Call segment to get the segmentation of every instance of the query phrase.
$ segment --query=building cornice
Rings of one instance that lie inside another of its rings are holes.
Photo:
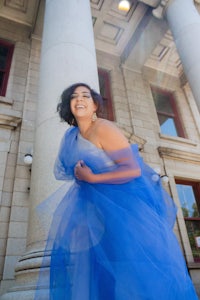
[[[0,97],[0,104],[2,104],[0,116],[0,128],[11,129],[11,130],[16,129],[21,122],[22,121],[22,117],[21,112],[17,111],[14,111],[12,108],[13,100],[5,97]]]
[[[158,151],[161,157],[166,158],[168,158],[182,161],[186,162],[195,163],[199,164],[200,162],[200,153],[198,152],[190,152],[182,150],[174,149],[167,147],[158,147]]]
[[[0,128],[11,129],[11,130],[16,129],[21,122],[22,120],[21,118],[14,116],[0,114]]]

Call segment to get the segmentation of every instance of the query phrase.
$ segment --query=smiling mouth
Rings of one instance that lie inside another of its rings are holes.
[[[80,107],[81,109],[86,107],[82,105],[78,105],[75,107],[79,109]]]

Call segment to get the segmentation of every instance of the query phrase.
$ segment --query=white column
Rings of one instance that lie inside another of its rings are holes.
[[[30,198],[31,204],[28,236],[27,251],[20,260],[16,268],[16,287],[13,287],[11,292],[4,295],[1,299],[12,300],[16,299],[25,300],[33,299],[34,295],[34,287],[37,273],[38,261],[44,246],[49,226],[48,222],[42,226],[34,208],[52,193],[59,186],[53,175],[53,166],[57,153],[61,137],[66,129],[66,124],[61,124],[56,112],[56,108],[60,95],[65,88],[74,83],[79,82],[85,82],[98,91],[98,78],[91,12],[89,0],[75,0],[71,1],[65,0],[46,0],[43,36],[41,58],[40,83],[36,131],[31,178]]]
[[[60,183],[55,180],[52,170],[60,142],[62,136],[67,127],[66,123],[61,124],[57,113],[56,108],[60,96],[63,90],[71,84],[78,82],[83,82],[87,83],[98,90],[98,81],[96,57],[93,33],[92,19],[89,0],[80,1],[52,0],[48,0],[46,2],[41,59],[40,86],[37,118],[35,146],[33,157],[33,161],[31,187],[30,191],[31,195],[32,209],[30,217],[34,219],[29,231],[28,244],[37,243],[39,236],[35,229],[38,223],[34,215],[35,206],[51,194]]]
[[[193,0],[171,0],[168,5],[165,12],[168,23],[173,35],[180,58],[184,69],[185,74],[187,78],[193,93],[195,100],[200,112],[200,90],[199,86],[200,82],[200,18],[199,14],[194,5]]]

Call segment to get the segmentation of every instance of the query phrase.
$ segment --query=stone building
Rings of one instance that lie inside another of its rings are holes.
[[[54,178],[52,171],[60,140],[67,125],[60,122],[56,112],[56,105],[63,88],[75,82],[86,82],[101,92],[104,98],[104,116],[113,121],[123,130],[131,142],[138,142],[142,156],[147,163],[158,170],[162,179],[168,177],[169,182],[162,182],[172,196],[178,208],[177,220],[174,230],[177,236],[196,290],[200,293],[200,114],[200,51],[200,0],[132,0],[130,9],[126,11],[118,10],[118,0],[83,0],[79,1],[53,0],[49,1],[39,0],[0,0],[0,182],[0,292],[2,299],[33,299],[34,289],[42,251],[50,220],[45,220],[45,225],[41,226],[34,208],[60,185]],[[26,165],[27,153],[33,161],[32,165]]]

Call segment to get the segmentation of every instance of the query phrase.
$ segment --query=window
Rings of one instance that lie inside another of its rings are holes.
[[[162,133],[167,135],[174,136],[184,137],[184,133],[179,117],[176,105],[175,100],[172,93],[164,91],[154,88],[152,88],[152,93],[156,108],[158,119],[160,124],[161,132]]]
[[[6,92],[7,84],[9,76],[10,69],[14,45],[6,41],[0,40],[0,96],[5,96]]]
[[[110,77],[108,72],[104,70],[100,69],[98,69],[100,93],[103,99],[103,105],[101,113],[98,115],[101,117],[109,120],[114,121],[114,116],[112,103],[110,87]]]
[[[181,206],[184,218],[191,247],[194,259],[195,260],[193,261],[200,262],[200,183],[198,182],[189,182],[180,180],[176,180],[176,185]]]

